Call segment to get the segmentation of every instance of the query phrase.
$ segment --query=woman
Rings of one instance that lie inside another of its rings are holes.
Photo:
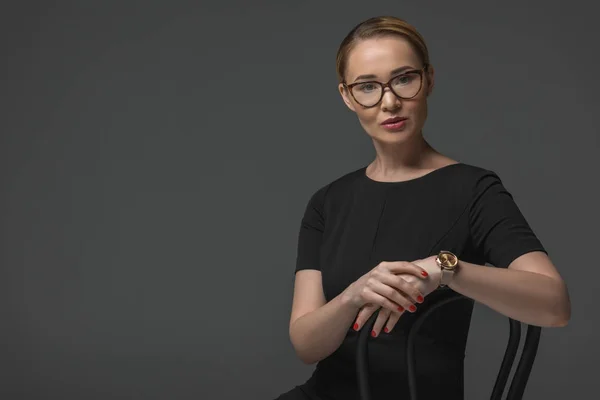
[[[422,132],[427,116],[427,99],[434,87],[434,70],[430,63],[427,47],[420,34],[405,21],[392,17],[380,17],[366,20],[354,28],[342,42],[337,55],[340,94],[347,107],[354,112],[375,147],[376,157],[369,165],[349,173],[320,188],[312,195],[306,208],[299,234],[295,284],[289,330],[291,341],[299,358],[307,364],[318,363],[314,373],[307,382],[280,396],[279,400],[312,399],[358,399],[355,356],[357,333],[373,312],[381,309],[373,330],[369,350],[372,391],[375,399],[409,399],[403,351],[407,329],[415,318],[431,304],[455,291],[473,300],[452,303],[432,314],[422,327],[416,343],[417,381],[421,399],[463,399],[463,362],[473,303],[477,301],[508,317],[530,324],[546,327],[565,327],[570,317],[570,303],[566,286],[543,247],[496,173],[456,161],[436,151],[424,138]]]

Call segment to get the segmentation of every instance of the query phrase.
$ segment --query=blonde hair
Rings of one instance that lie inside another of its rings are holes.
[[[338,78],[340,83],[345,81],[345,75],[348,56],[351,51],[359,41],[367,39],[388,36],[399,36],[407,40],[417,53],[425,67],[430,64],[429,54],[427,46],[424,39],[416,29],[406,21],[396,17],[390,16],[381,16],[368,19],[360,23],[352,29],[342,41],[338,50],[336,60],[336,66]]]

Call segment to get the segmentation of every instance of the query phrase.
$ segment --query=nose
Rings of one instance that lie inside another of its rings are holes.
[[[398,108],[402,105],[401,99],[396,96],[389,88],[385,88],[382,100],[382,108],[385,110],[394,110]]]

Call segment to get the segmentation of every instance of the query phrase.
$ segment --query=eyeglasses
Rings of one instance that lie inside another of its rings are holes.
[[[368,108],[376,106],[383,98],[385,88],[389,87],[392,93],[399,98],[404,99],[412,99],[422,90],[423,74],[427,69],[427,65],[420,69],[410,70],[405,72],[392,78],[386,83],[375,81],[367,81],[348,84],[342,83],[348,89],[355,101],[364,107]]]

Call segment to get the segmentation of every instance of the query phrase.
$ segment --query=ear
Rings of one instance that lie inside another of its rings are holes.
[[[338,84],[338,89],[343,100],[349,109],[355,112],[355,108],[351,98],[350,99],[350,94],[347,89],[346,89],[342,83]]]
[[[426,73],[427,81],[427,96],[429,96],[432,92],[435,85],[435,73],[434,68],[431,64],[429,66]]]

